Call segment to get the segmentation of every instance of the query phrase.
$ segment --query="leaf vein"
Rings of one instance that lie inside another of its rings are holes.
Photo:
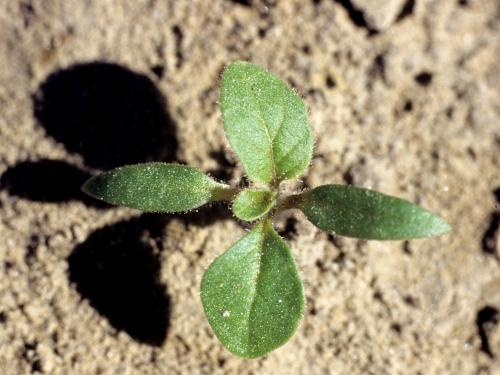
[[[266,122],[262,114],[262,110],[260,102],[258,97],[253,91],[251,87],[249,87],[249,91],[256,105],[258,116],[259,121],[263,127],[269,141],[269,155],[271,167],[271,174],[272,182],[274,182],[276,178],[276,172],[274,158],[273,141],[270,135],[269,131],[269,127]]]
[[[280,132],[284,127],[286,115],[285,106],[284,100],[282,96],[281,97],[282,116],[282,117],[277,130],[276,131],[273,138],[271,140],[272,146],[274,149],[274,143],[278,136]]]
[[[296,148],[308,138],[309,134],[306,132],[291,148],[276,161],[276,164],[278,164],[291,154]],[[284,171],[287,172],[287,171],[288,170]]]
[[[251,323],[250,317],[255,308],[256,298],[258,293],[257,291],[261,274],[262,266],[262,256],[265,237],[264,227],[261,223],[262,227],[262,234],[259,240],[258,249],[258,270],[257,274],[255,278],[255,284],[254,291],[250,305],[247,318],[247,343],[250,347],[251,343],[251,336],[250,321]]]

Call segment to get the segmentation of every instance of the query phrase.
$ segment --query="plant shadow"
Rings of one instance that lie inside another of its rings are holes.
[[[136,341],[155,346],[161,346],[166,338],[169,326],[170,302],[165,285],[160,282],[160,256],[163,249],[163,240],[165,236],[165,229],[169,221],[176,218],[188,224],[204,227],[223,220],[232,220],[232,216],[228,209],[220,205],[214,205],[186,215],[143,214],[139,217],[119,222],[94,231],[84,242],[76,246],[68,258],[69,278],[83,298],[88,300],[90,304],[98,313],[106,318],[115,329],[125,331]]]
[[[70,67],[51,74],[41,86],[34,98],[34,116],[49,136],[62,143],[68,151],[80,154],[87,166],[100,170],[105,170],[124,165],[152,161],[174,161],[178,146],[175,124],[166,110],[167,106],[166,100],[153,81],[146,76],[119,65],[105,62],[91,62]]]
[[[0,176],[0,187],[12,196],[39,202],[60,203],[81,200],[86,206],[105,209],[111,206],[88,197],[80,191],[81,184],[95,172],[123,165],[152,161],[175,162],[178,146],[175,125],[167,111],[166,100],[154,83],[146,76],[119,65],[105,62],[91,62],[77,65],[52,73],[40,86],[33,98],[34,116],[47,135],[61,144],[70,152],[80,155],[83,163],[80,167],[61,160],[42,159],[20,161]],[[170,301],[165,284],[160,280],[161,270],[160,255],[162,248],[165,227],[172,218],[178,218],[187,224],[205,226],[220,220],[232,219],[231,212],[217,203],[198,212],[185,215],[170,215],[146,214],[103,227],[91,233],[84,242],[76,246],[68,258],[68,278],[82,297],[117,330],[127,332],[135,341],[160,347],[167,337],[170,312]]]
[[[165,285],[159,281],[160,269],[159,249],[151,239],[161,238],[163,221],[160,217],[144,216],[123,221],[95,231],[81,244],[75,247],[68,259],[70,281],[75,284],[77,290],[83,298],[87,299],[92,307],[109,321],[112,326],[127,333],[136,341],[155,346],[161,346],[166,338],[169,322],[170,304]]]
[[[167,102],[153,81],[146,76],[119,65],[106,62],[89,62],[75,65],[52,73],[40,86],[33,98],[33,112],[38,124],[45,129],[47,135],[59,142],[70,152],[78,154],[82,157],[84,164],[83,169],[64,161],[47,159],[22,161],[8,169],[0,179],[0,188],[6,190],[10,195],[34,201],[56,203],[79,200],[88,205],[105,209],[109,206],[88,198],[80,192],[80,186],[92,173],[88,171],[106,170],[122,165],[153,161],[161,161],[170,162],[175,160],[178,147],[175,124],[167,111]]]
[[[61,203],[72,201],[82,201],[85,205],[97,208],[109,208],[110,205],[92,198],[81,192],[80,187],[92,175],[82,169],[60,160],[43,159],[34,161],[27,160],[20,162],[3,173],[0,177],[0,188],[7,191],[10,195],[29,200],[38,202]]]
[[[174,161],[177,150],[176,127],[167,111],[166,100],[154,83],[146,76],[119,65],[105,62],[89,62],[53,72],[40,86],[33,98],[33,113],[37,122],[51,138],[62,144],[68,151],[81,157],[83,166],[79,167],[65,161],[46,159],[21,161],[4,172],[0,178],[0,187],[12,196],[38,202],[61,203],[76,200],[95,208],[107,208],[111,206],[86,196],[79,190],[82,184],[94,171],[110,169],[121,165],[152,161]],[[160,264],[157,247],[151,239],[161,235],[163,221],[150,216],[142,216],[137,219],[126,220],[95,231],[81,244],[77,246],[68,258],[69,278],[81,295],[117,329],[125,331],[135,340],[153,345],[161,345],[165,339],[169,321],[169,298],[165,287],[159,279]]]

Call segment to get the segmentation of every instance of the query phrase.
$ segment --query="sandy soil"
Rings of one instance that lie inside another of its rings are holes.
[[[5,0],[0,6],[0,374],[500,374],[500,273],[498,236],[500,221],[500,2],[496,0],[393,0],[389,1],[343,0],[166,1],[162,0]],[[245,232],[223,205],[184,216],[142,215],[136,211],[97,204],[79,193],[79,184],[93,173],[126,163],[160,160],[188,163],[232,183],[241,183],[242,171],[225,140],[217,104],[220,74],[225,65],[238,58],[262,64],[294,86],[307,102],[316,139],[314,163],[303,180],[305,187],[332,182],[367,186],[414,201],[444,216],[455,228],[451,234],[440,238],[406,242],[369,242],[331,236],[316,229],[295,211],[279,217],[276,225],[291,244],[305,283],[308,309],[295,336],[287,345],[263,358],[251,361],[237,359],[221,347],[204,318],[198,291],[201,275],[212,260]]]

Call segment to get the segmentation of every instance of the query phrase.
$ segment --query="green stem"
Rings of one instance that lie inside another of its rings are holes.
[[[293,209],[295,208],[300,209],[303,203],[303,196],[300,194],[295,194],[293,195],[287,196],[280,200],[277,204],[274,210],[276,212],[280,212],[289,209]]]
[[[218,187],[212,191],[212,194],[211,201],[232,201],[239,191],[239,189],[237,188],[225,185],[220,185],[220,187]]]

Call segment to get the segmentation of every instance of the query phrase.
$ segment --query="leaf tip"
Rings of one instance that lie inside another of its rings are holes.
[[[86,194],[92,197],[99,199],[101,199],[98,194],[99,188],[99,176],[93,176],[84,182],[80,188],[81,191]]]
[[[448,233],[453,229],[451,225],[438,215],[434,215],[434,217],[429,229],[428,236],[429,237],[444,235]]]

